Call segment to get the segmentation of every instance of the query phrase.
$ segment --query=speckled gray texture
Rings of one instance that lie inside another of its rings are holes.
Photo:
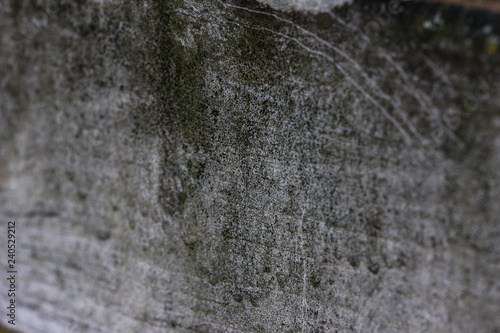
[[[485,29],[484,39],[469,39],[467,22],[449,26],[435,18],[437,13],[393,17],[387,25],[376,8],[355,5],[319,15],[275,12],[252,1],[91,1],[43,2],[37,7],[28,1],[1,2],[0,89],[0,220],[17,220],[20,278],[18,329],[28,332],[498,332],[500,328],[500,186],[500,119],[495,35]],[[380,22],[377,35],[367,32]],[[0,248],[5,248],[5,238],[0,236]]]
[[[286,11],[292,10],[312,12],[313,13],[324,12],[328,12],[332,9],[339,6],[352,2],[351,0],[259,0],[263,3],[268,5],[272,8],[279,10]]]

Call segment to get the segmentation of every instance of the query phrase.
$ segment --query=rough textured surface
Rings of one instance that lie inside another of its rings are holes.
[[[287,11],[292,10],[299,10],[313,12],[327,12],[334,8],[347,3],[351,2],[351,0],[261,0],[262,3],[266,4],[275,9]]]
[[[283,14],[251,1],[10,1],[0,1],[0,153],[0,220],[17,220],[20,278],[18,328],[24,332],[498,332],[500,328],[500,171],[500,131],[497,21],[485,16],[471,18],[465,11],[409,3],[405,9],[359,2],[321,15]],[[0,248],[5,248],[5,238],[0,236]]]

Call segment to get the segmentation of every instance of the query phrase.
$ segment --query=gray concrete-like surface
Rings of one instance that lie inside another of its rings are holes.
[[[500,131],[498,57],[498,27],[483,17],[460,11],[452,15],[443,7],[410,3],[399,9],[361,1],[320,15],[274,11],[255,1],[61,1],[0,1],[0,222],[15,220],[19,279],[17,330],[27,332],[498,332],[500,307]],[[1,302],[8,283],[2,277],[0,284]],[[1,231],[0,249],[6,249],[6,239]]]
[[[320,12],[327,12],[334,8],[344,4],[350,3],[352,0],[261,0],[261,2],[266,4],[273,8],[280,10],[299,10],[317,13]]]

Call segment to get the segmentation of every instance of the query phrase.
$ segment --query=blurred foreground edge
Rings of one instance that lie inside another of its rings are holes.
[[[12,330],[10,329],[0,325],[0,333],[19,333],[19,331]]]

